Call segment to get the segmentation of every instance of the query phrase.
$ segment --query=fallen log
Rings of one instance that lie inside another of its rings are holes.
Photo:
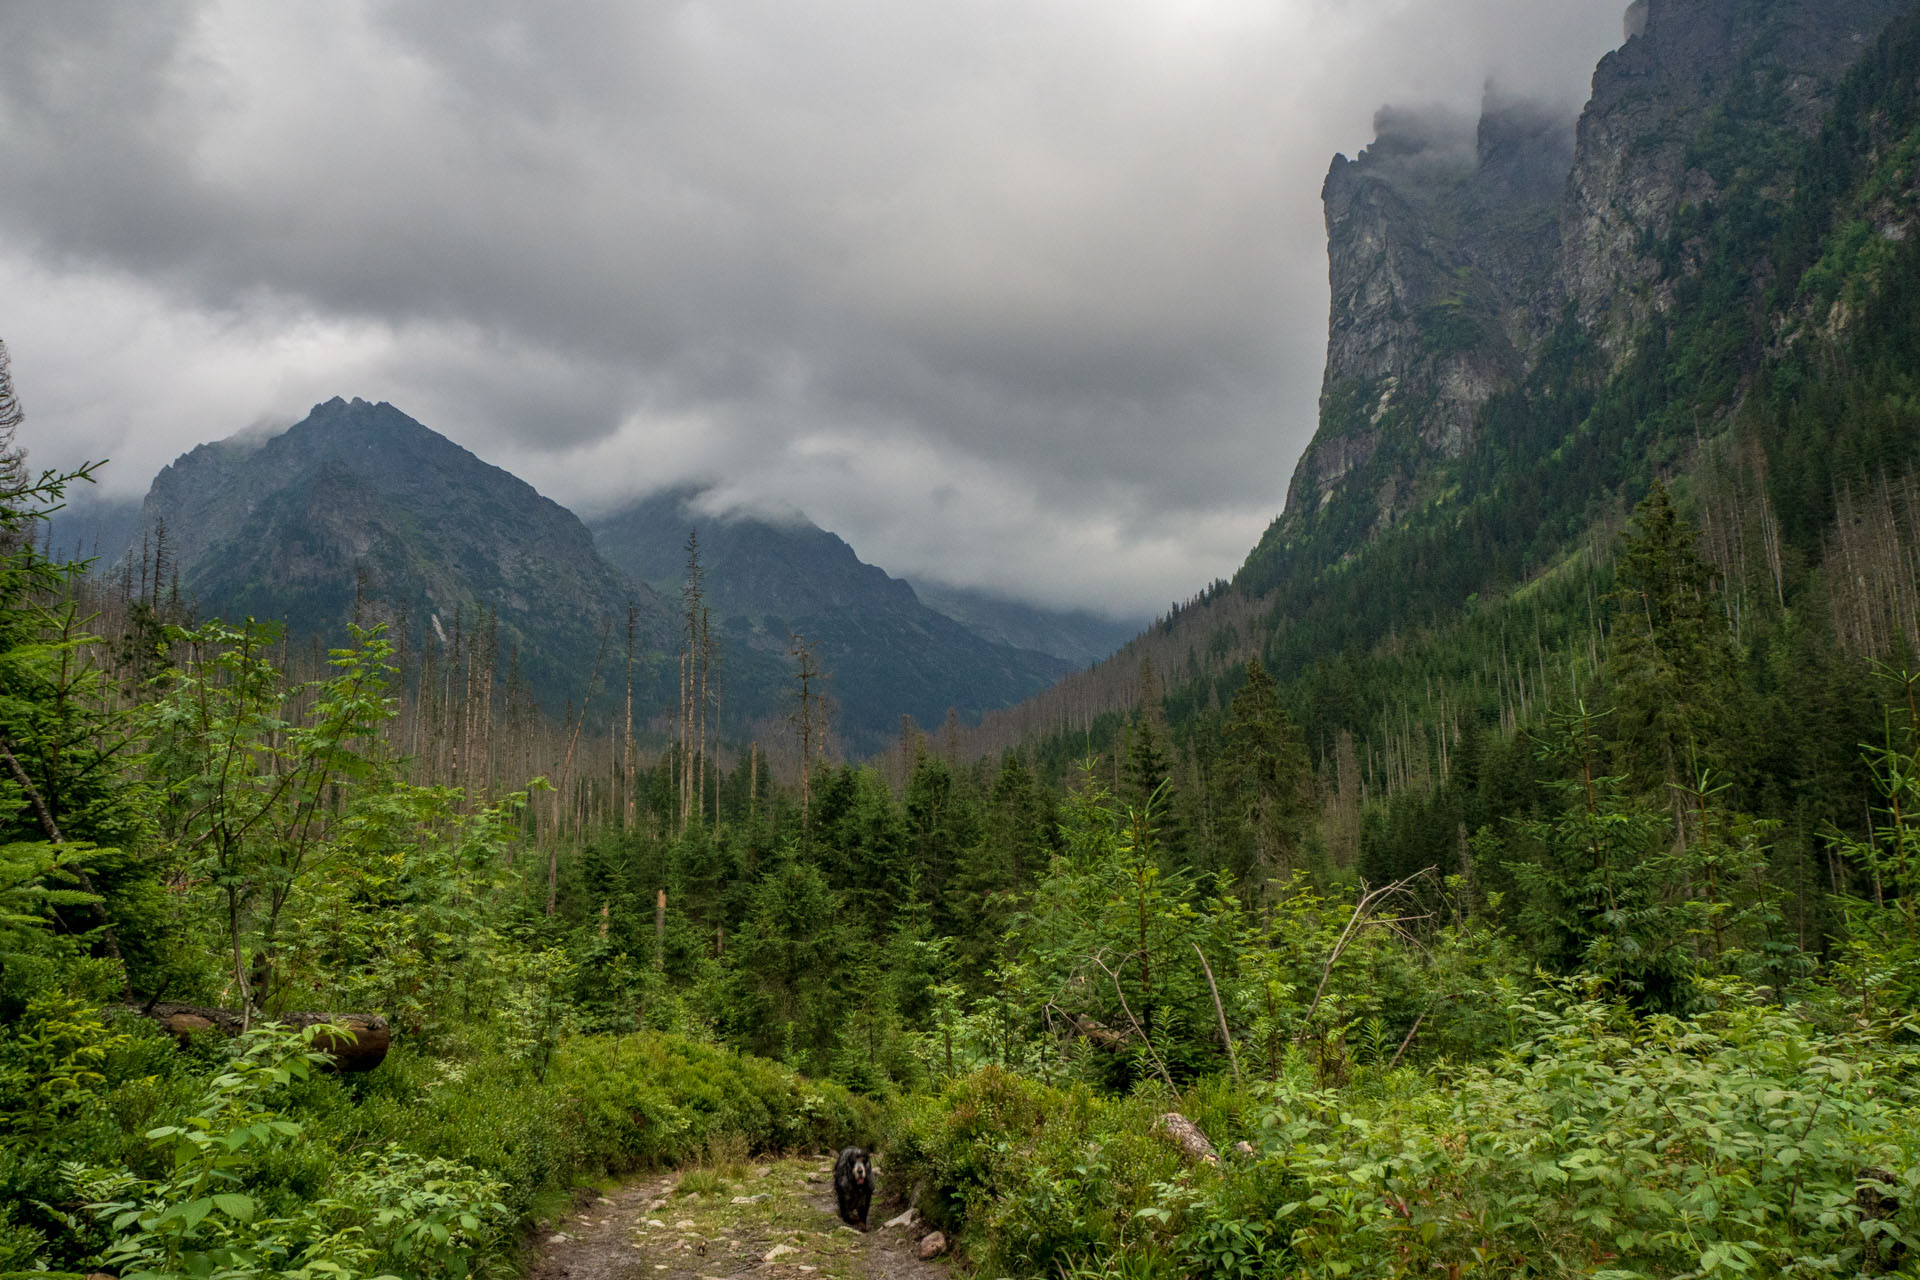
[[[375,1068],[384,1060],[390,1045],[390,1028],[384,1016],[356,1013],[308,1012],[284,1012],[256,1017],[254,1023],[276,1022],[300,1030],[320,1023],[340,1027],[351,1033],[351,1037],[316,1036],[314,1048],[328,1055],[335,1069],[346,1072],[363,1072]],[[154,1020],[164,1030],[183,1042],[195,1034],[213,1030],[232,1037],[243,1030],[242,1015],[230,1010],[167,1002],[128,1008]]]
[[[1128,1037],[1114,1032],[1092,1018],[1077,1014],[1066,1014],[1067,1021],[1078,1034],[1092,1041],[1104,1049],[1113,1050],[1124,1050],[1129,1042]]]
[[[1204,1133],[1190,1120],[1178,1112],[1169,1112],[1160,1116],[1155,1122],[1154,1127],[1173,1142],[1191,1163],[1219,1164],[1219,1159],[1214,1146]]]

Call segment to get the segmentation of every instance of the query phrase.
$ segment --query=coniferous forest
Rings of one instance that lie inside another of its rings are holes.
[[[424,644],[372,617],[325,637],[205,612],[155,550],[113,565],[50,554],[44,523],[91,475],[34,470],[10,382],[0,392],[0,1273],[193,1277],[506,1275],[618,1179],[673,1169],[680,1203],[749,1204],[759,1161],[857,1144],[877,1151],[882,1195],[947,1236],[967,1274],[1065,1277],[1881,1275],[1920,1267],[1920,230],[1920,128],[1920,13],[1904,12],[1837,82],[1811,127],[1785,127],[1756,54],[1683,145],[1716,192],[1638,236],[1642,291],[1603,323],[1569,303],[1542,320],[1529,365],[1473,408],[1473,449],[1438,453],[1390,430],[1425,410],[1329,383],[1321,432],[1381,431],[1357,478],[1280,517],[1237,575],[1178,606],[1118,654],[1012,709],[920,730],[861,760],[835,751],[830,671],[794,636],[782,721],[725,720],[697,538],[690,539],[674,651],[611,620],[578,704],[543,705],[481,612]],[[1424,330],[1422,360],[1480,341],[1465,293]]]

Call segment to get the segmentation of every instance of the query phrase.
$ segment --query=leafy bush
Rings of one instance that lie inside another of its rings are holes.
[[[606,1168],[620,1170],[697,1161],[721,1135],[740,1135],[755,1152],[835,1147],[873,1130],[877,1109],[836,1084],[806,1081],[778,1064],[671,1035],[643,1033],[628,1036],[583,1038],[564,1044],[555,1061],[554,1084],[584,1130],[606,1136],[602,1150]]]
[[[1729,982],[1713,989],[1726,1008],[1687,1021],[1551,993],[1518,1001],[1524,1040],[1494,1063],[1425,1075],[1403,1068],[1365,1068],[1343,1087],[1320,1087],[1300,1054],[1281,1079],[1240,1094],[1218,1083],[1192,1091],[1182,1104],[1227,1138],[1236,1100],[1258,1126],[1258,1159],[1188,1169],[1151,1127],[1169,1102],[1146,1094],[1122,1100],[1045,1087],[996,1071],[979,1072],[910,1107],[889,1153],[933,1219],[959,1228],[983,1265],[1020,1275],[1117,1273],[1116,1250],[1139,1251],[1127,1269],[1162,1266],[1192,1276],[1572,1275],[1806,1275],[1878,1273],[1920,1252],[1920,1053],[1882,1041],[1835,1036]]]
[[[1157,1187],[1192,1177],[1210,1185],[1213,1173],[1186,1170],[1176,1148],[1152,1131],[1153,1117],[1169,1107],[1148,1090],[1126,1100],[1102,1096],[1082,1083],[1054,1089],[995,1067],[950,1083],[940,1094],[903,1103],[886,1149],[888,1170],[911,1190],[930,1223],[966,1230],[983,1267],[1027,1275],[1050,1273],[1119,1251],[1166,1247],[1172,1240],[1167,1224],[1140,1214],[1156,1203]]]
[[[1469,1263],[1503,1274],[1821,1274],[1861,1270],[1915,1239],[1920,1156],[1911,1052],[1823,1037],[1788,1012],[1752,1003],[1747,991],[1728,1010],[1695,1020],[1634,1016],[1617,1006],[1554,1000],[1525,1002],[1535,1034],[1499,1064],[1463,1071],[1451,1085],[1364,1112],[1337,1096],[1281,1087],[1273,1092],[1266,1118],[1268,1157],[1308,1177],[1313,1194],[1286,1208],[1296,1247],[1308,1264],[1347,1261],[1362,1275]]]
[[[876,1107],[835,1085],[816,1085],[775,1064],[659,1032],[562,1041],[544,1074],[508,1038],[464,1062],[430,1058],[402,1044],[376,1072],[348,1078],[321,1072],[313,1039],[326,1028],[295,1032],[268,1023],[231,1042],[214,1039],[211,1071],[138,1022],[110,1028],[80,1002],[36,997],[35,1015],[0,1040],[14,1141],[0,1148],[0,1188],[11,1202],[42,1205],[51,1218],[0,1218],[0,1267],[104,1265],[122,1275],[466,1276],[511,1246],[514,1230],[588,1179],[612,1172],[705,1159],[738,1172],[751,1152],[823,1147],[870,1135],[878,1128]]]

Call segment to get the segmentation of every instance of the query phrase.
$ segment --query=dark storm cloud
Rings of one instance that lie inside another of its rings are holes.
[[[1488,78],[1574,106],[1593,61],[1619,33],[1615,0],[1226,2],[789,0],[528,6],[485,0],[331,6],[0,2],[0,318],[47,462],[114,453],[114,487],[136,490],[174,452],[258,420],[286,422],[333,393],[388,399],[564,500],[589,507],[690,478],[719,478],[718,500],[801,508],[889,568],[1081,604],[1152,608],[1230,570],[1274,511],[1311,426],[1325,324],[1325,258],[1316,193],[1329,155],[1365,145],[1381,102],[1440,105],[1382,116],[1383,144],[1437,156]]]

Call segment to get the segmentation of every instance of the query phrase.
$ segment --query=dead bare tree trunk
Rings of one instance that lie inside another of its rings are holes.
[[[633,707],[633,665],[637,607],[631,600],[628,606],[626,623],[624,756],[622,772],[623,784],[624,818],[623,826],[631,828],[635,817],[634,789],[635,785]]]
[[[819,722],[820,696],[813,687],[823,675],[816,663],[812,649],[798,633],[790,636],[788,653],[796,660],[798,681],[797,708],[788,718],[796,726],[800,737],[801,799],[801,817],[803,831],[807,829],[810,809],[810,778],[812,758],[822,726]]]
[[[555,794],[554,811],[558,828],[558,817],[570,780],[575,751],[594,689],[598,682],[602,663],[611,633],[612,623],[610,619],[605,626],[588,685],[582,699],[580,714],[573,727],[563,764],[560,782]],[[555,829],[549,846],[548,869],[548,891],[544,913],[550,917],[555,914],[557,901],[557,868],[559,831]]]

